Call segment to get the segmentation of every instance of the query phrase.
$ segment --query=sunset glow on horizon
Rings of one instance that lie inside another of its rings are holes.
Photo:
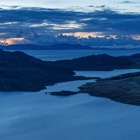
[[[99,32],[77,32],[73,33],[63,33],[63,35],[69,36],[73,36],[81,38],[88,38],[89,36],[92,37],[103,37],[103,35]]]
[[[25,44],[31,44],[44,45],[62,43],[83,43],[93,45],[100,40],[102,40],[111,41],[107,44],[112,44],[111,39],[113,39],[116,45],[116,41],[120,39],[117,43],[121,45],[124,44],[140,45],[140,9],[139,11],[140,4],[139,0],[131,1],[122,1],[118,0],[114,2],[109,0],[73,0],[69,1],[65,0],[60,0],[59,2],[55,0],[20,0],[13,0],[12,3],[8,0],[6,0],[0,3],[0,9],[1,13],[0,20],[0,45]],[[105,45],[105,43],[101,41],[97,44]],[[95,38],[95,42],[94,44],[92,38]]]
[[[22,42],[26,39],[22,38],[10,38],[6,39],[0,39],[0,43],[4,45],[9,45],[18,44],[22,44]]]
[[[136,35],[132,36],[134,38],[132,39],[139,40],[140,40],[140,35]]]

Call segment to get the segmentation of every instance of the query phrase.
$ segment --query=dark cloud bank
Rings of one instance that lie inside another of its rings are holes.
[[[17,8],[13,9],[0,9],[0,38],[13,37],[15,37],[18,32],[22,30],[23,31],[25,31],[32,27],[33,27],[36,32],[41,35],[42,34],[58,34],[62,33],[81,32],[99,32],[103,35],[124,35],[129,36],[136,35],[140,35],[140,13],[121,13],[117,11],[106,9],[97,10],[93,12],[79,12],[60,9],[55,9],[33,8]]]

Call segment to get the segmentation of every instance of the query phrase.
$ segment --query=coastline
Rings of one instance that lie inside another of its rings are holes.
[[[140,105],[140,85],[139,87],[140,81],[140,72],[135,72],[137,73],[122,74],[124,75],[115,76],[113,77],[100,80],[96,80],[98,81],[94,83],[88,83],[78,88],[80,89],[79,92],[82,93],[87,93],[92,96],[103,97],[111,99],[111,100],[127,104],[138,105]]]
[[[90,82],[83,85],[79,87],[79,91],[73,92],[64,90],[56,92],[51,92],[51,95],[60,96],[68,96],[77,94],[82,93],[86,93],[92,96],[103,97],[110,99],[117,102],[134,105],[140,105],[140,85],[139,87],[140,79],[140,72],[136,72],[134,73],[122,74],[122,75],[110,77],[111,78],[106,78],[98,80],[95,82]]]

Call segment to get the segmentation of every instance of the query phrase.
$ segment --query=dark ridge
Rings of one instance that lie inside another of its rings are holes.
[[[63,60],[55,61],[55,64],[59,66],[64,66],[68,68],[70,68],[74,70],[93,70],[106,71],[110,71],[116,69],[130,69],[134,68],[139,69],[140,67],[140,54],[136,54],[131,56],[117,56],[119,57],[111,56],[106,54],[103,54],[99,55],[94,55],[78,58],[77,58],[70,60]]]
[[[58,82],[62,82],[67,81],[85,79],[90,79],[80,76],[74,76],[75,73],[71,70],[73,69],[64,68],[66,67],[57,66],[52,62],[48,62],[42,61],[38,59],[21,52],[15,51],[17,52],[11,52],[0,50],[0,91],[37,91],[45,88],[45,86],[54,84]]]

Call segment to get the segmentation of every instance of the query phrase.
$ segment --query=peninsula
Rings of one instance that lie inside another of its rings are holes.
[[[50,62],[46,62],[33,57],[26,54],[22,52],[17,51],[13,52],[6,51],[0,50],[0,91],[38,91],[43,89],[46,88],[47,85],[51,85],[59,82],[63,82],[67,81],[85,79],[89,79],[81,76],[74,76],[75,73],[74,73],[72,69],[66,68],[62,66],[56,66],[54,63]]]

